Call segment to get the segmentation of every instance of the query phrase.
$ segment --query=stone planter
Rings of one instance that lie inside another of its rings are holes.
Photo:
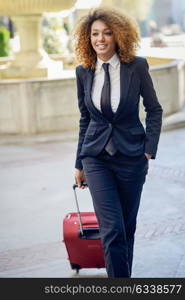
[[[40,31],[40,24],[42,17],[42,12],[55,12],[71,8],[75,4],[76,0],[15,0],[0,0],[0,9],[1,15],[6,15],[10,16],[15,23],[20,37],[21,50],[16,55],[15,59],[10,66],[6,69],[1,70],[0,74],[0,78],[13,78],[48,77],[48,67],[56,66],[56,62],[52,62],[49,57],[46,53],[42,48],[41,38]]]

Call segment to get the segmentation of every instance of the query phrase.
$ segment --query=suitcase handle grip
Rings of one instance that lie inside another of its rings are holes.
[[[77,184],[73,184],[73,187],[75,199],[77,209],[77,213],[80,227],[80,232],[83,237],[84,231],[83,233],[83,228],[81,216],[78,202],[76,191],[76,189],[78,186]],[[83,186],[87,186],[88,187],[87,183],[83,183]]]
[[[73,184],[73,188],[74,190],[79,186],[77,184]],[[87,183],[83,183],[82,185],[88,187],[88,184]]]

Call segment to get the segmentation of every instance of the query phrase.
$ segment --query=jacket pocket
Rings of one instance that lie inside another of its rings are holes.
[[[145,132],[143,128],[139,127],[134,127],[136,128],[132,128],[129,130],[132,135],[145,135]]]
[[[85,134],[85,136],[91,136],[95,135],[96,131],[96,128],[93,127],[91,128],[92,127],[88,128]]]

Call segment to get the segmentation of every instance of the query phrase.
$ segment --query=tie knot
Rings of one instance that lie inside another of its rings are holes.
[[[109,68],[109,63],[103,63],[102,66],[105,72],[108,72]]]

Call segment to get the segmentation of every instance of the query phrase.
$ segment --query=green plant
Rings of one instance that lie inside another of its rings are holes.
[[[43,39],[43,46],[47,53],[50,54],[63,54],[68,53],[67,45],[69,38],[69,37],[66,30],[65,30],[62,18],[58,16],[54,16],[50,17],[49,16],[45,16],[44,23],[44,25],[42,29]]]
[[[9,55],[10,51],[9,43],[10,35],[9,31],[4,27],[2,27],[4,26],[0,27],[0,57],[4,57]]]

